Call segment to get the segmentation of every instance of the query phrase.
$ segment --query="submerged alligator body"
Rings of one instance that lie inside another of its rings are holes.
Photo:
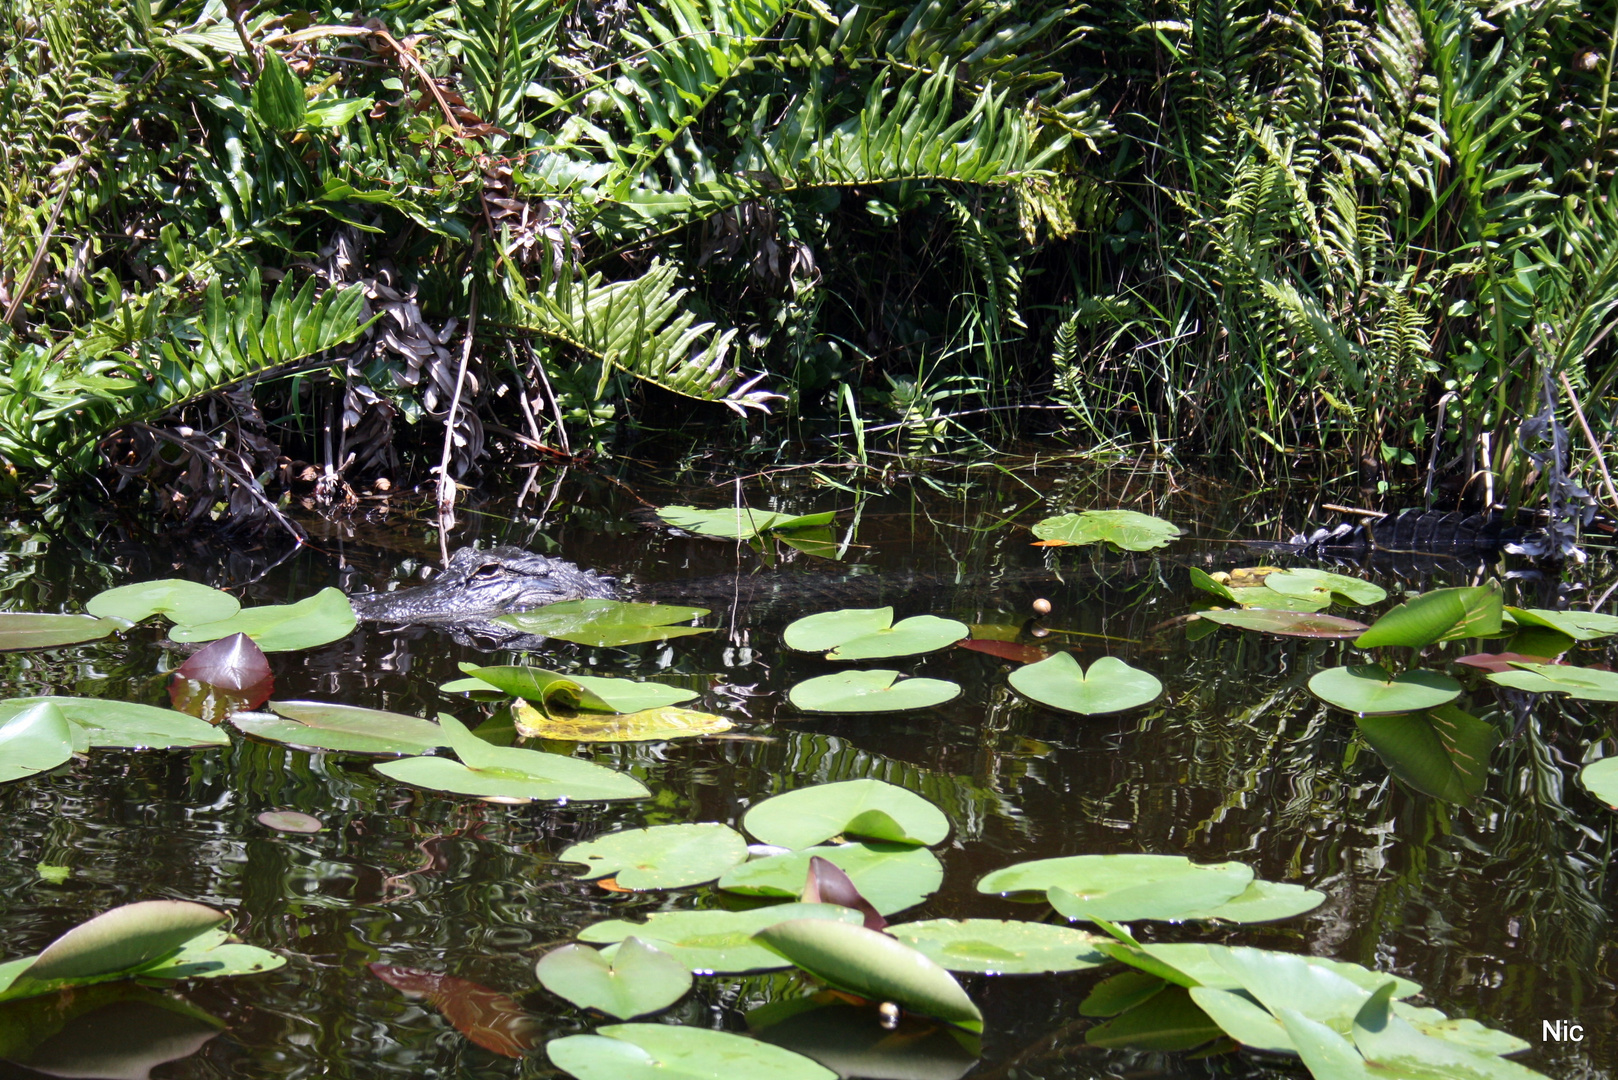
[[[569,562],[507,545],[486,549],[462,548],[453,555],[446,569],[428,584],[394,591],[355,594],[349,598],[359,619],[398,625],[435,625],[448,628],[459,638],[475,638],[526,649],[538,641],[494,620],[497,616],[535,609],[553,603],[587,598],[661,600],[750,608],[785,600],[799,606],[822,600],[832,603],[890,601],[922,589],[936,590],[961,584],[913,573],[766,574],[656,583],[632,587]],[[1285,542],[1243,542],[1246,547],[1306,558],[1345,561],[1373,556],[1382,562],[1374,568],[1407,576],[1476,563],[1522,536],[1522,531],[1506,527],[1498,518],[1410,511],[1367,525],[1346,524],[1296,536]],[[1043,567],[1004,572],[981,583],[991,588],[1060,582],[1061,573]]]

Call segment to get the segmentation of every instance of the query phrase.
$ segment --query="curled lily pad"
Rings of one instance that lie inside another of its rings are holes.
[[[1083,970],[1106,963],[1109,958],[1095,949],[1096,936],[1060,925],[1022,921],[983,919],[937,919],[899,924],[889,928],[889,934],[923,953],[942,967],[953,971],[992,974],[1024,974]]]
[[[774,970],[790,966],[780,956],[752,940],[753,934],[764,928],[789,919],[819,918],[861,924],[862,915],[853,909],[832,904],[792,903],[736,911],[706,910],[652,912],[642,924],[616,919],[592,924],[577,935],[581,941],[602,944],[617,943],[632,935],[679,959],[697,974],[729,974]]]
[[[683,997],[692,985],[692,973],[686,965],[633,935],[624,940],[609,960],[599,951],[584,945],[569,945],[550,951],[538,960],[535,973],[543,987],[579,1007],[594,1009],[623,1020],[659,1011]]]
[[[849,877],[855,888],[884,916],[915,906],[936,891],[942,882],[943,869],[936,856],[926,848],[892,844],[850,843],[778,854],[744,863],[729,869],[719,881],[718,888],[747,895],[782,898],[799,896],[805,887],[811,858],[819,856],[838,866]]]
[[[526,633],[598,647],[622,646],[712,632],[709,628],[680,625],[709,614],[709,609],[671,605],[624,602],[606,599],[584,599],[547,605],[532,611],[500,616],[493,620]]]
[[[106,637],[124,624],[118,621],[78,615],[0,612],[0,651],[48,648],[97,640]]]
[[[1503,611],[1500,588],[1496,581],[1488,585],[1434,590],[1414,597],[1384,614],[1355,640],[1359,648],[1397,646],[1420,648],[1435,642],[1497,634],[1502,627]]]
[[[1088,510],[1075,514],[1069,513],[1044,519],[1034,525],[1032,531],[1046,547],[1105,543],[1117,549],[1128,551],[1146,551],[1164,546],[1181,535],[1181,530],[1168,521],[1135,511],[1125,510]]]
[[[1114,657],[1102,657],[1094,662],[1086,673],[1071,652],[1058,652],[1045,660],[1012,671],[1008,678],[1010,685],[1025,697],[1053,708],[1088,715],[1118,712],[1149,703],[1162,694],[1162,684],[1151,674],[1134,668]]]
[[[337,589],[328,587],[315,595],[290,605],[271,605],[241,609],[235,616],[221,620],[197,624],[178,624],[170,628],[169,637],[177,642],[206,642],[243,632],[265,652],[298,650],[323,645],[347,636],[357,626],[357,618],[345,595]]]
[[[1488,680],[1502,686],[1534,693],[1564,693],[1577,700],[1604,702],[1618,702],[1618,673],[1569,665],[1514,662],[1511,666],[1516,670],[1489,674]]]
[[[792,849],[805,848],[845,834],[889,843],[935,845],[947,837],[950,827],[948,818],[935,805],[906,789],[875,779],[860,779],[806,787],[774,796],[752,806],[743,818],[743,828],[762,842]]]
[[[618,1024],[598,1028],[598,1034],[566,1036],[546,1043],[546,1054],[554,1065],[579,1080],[710,1080],[721,1077],[751,1080],[836,1080],[836,1074],[808,1058],[773,1045],[726,1032],[662,1024]]]
[[[506,693],[547,706],[554,701],[569,707],[611,713],[629,713],[675,704],[695,698],[697,692],[660,683],[582,675],[567,675],[529,666],[480,666],[464,662],[459,665],[463,672]]]
[[[1322,700],[1350,712],[1369,715],[1414,712],[1444,705],[1458,697],[1462,688],[1458,682],[1437,672],[1420,669],[1405,672],[1395,676],[1379,665],[1351,665],[1323,670],[1312,677],[1308,684],[1310,691]]]
[[[788,697],[793,706],[807,712],[855,713],[904,711],[932,707],[954,699],[961,693],[960,685],[950,681],[926,678],[900,678],[900,673],[894,670],[874,669],[839,672],[806,680],[789,688]]]
[[[1579,641],[1596,640],[1618,634],[1618,616],[1594,612],[1558,611],[1546,609],[1528,609],[1508,606],[1503,610],[1520,626],[1532,626],[1553,630]]]
[[[118,618],[137,623],[155,614],[164,614],[176,623],[203,624],[231,618],[241,609],[240,602],[228,593],[194,582],[180,579],[163,579],[122,586],[103,591],[90,599],[85,605],[87,613],[102,618]]]
[[[688,532],[723,539],[751,540],[767,531],[785,531],[825,527],[835,519],[835,511],[806,515],[796,515],[738,507],[709,510],[686,506],[668,506],[657,510],[658,516],[667,523]]]
[[[801,651],[825,652],[829,660],[863,660],[922,654],[945,648],[968,637],[971,630],[963,623],[930,615],[915,616],[892,624],[892,607],[874,609],[848,609],[819,613],[796,620],[783,631],[783,641],[790,648]]]
[[[718,823],[669,825],[616,832],[585,843],[575,844],[561,852],[560,861],[586,864],[587,869],[577,876],[593,879],[615,874],[618,887],[629,890],[643,890],[677,888],[712,881],[748,857],[746,839],[728,826]]]
[[[664,741],[682,738],[693,738],[727,731],[736,726],[726,718],[670,705],[619,714],[588,712],[565,715],[548,715],[520,699],[513,708],[512,713],[519,735],[565,741],[598,742]]]
[[[1285,636],[1334,639],[1355,637],[1367,629],[1366,624],[1345,618],[1324,614],[1254,608],[1241,609],[1204,610],[1197,613],[1199,619],[1236,628]]]
[[[68,931],[49,945],[23,973],[27,979],[39,982],[83,980],[137,969],[163,958],[192,939],[217,926],[228,917],[222,912],[199,904],[170,900],[136,902],[109,910]]]
[[[47,701],[39,701],[0,720],[0,782],[16,780],[55,768],[71,758],[74,749],[72,736],[67,719],[55,705]]]

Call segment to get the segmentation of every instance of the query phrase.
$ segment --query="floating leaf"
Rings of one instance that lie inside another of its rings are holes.
[[[1358,717],[1356,723],[1367,741],[1398,778],[1416,790],[1451,803],[1465,805],[1481,794],[1487,782],[1489,756],[1500,741],[1500,732],[1493,726],[1449,704],[1421,713]]]
[[[1592,612],[1557,611],[1546,609],[1528,609],[1508,606],[1503,609],[1519,626],[1534,626],[1552,630],[1579,641],[1596,640],[1618,634],[1618,616]]]
[[[1605,702],[1618,702],[1618,672],[1607,671],[1562,664],[1538,664],[1517,662],[1511,666],[1517,670],[1488,675],[1489,681],[1499,685],[1533,693],[1564,693],[1577,700]]]
[[[1225,609],[1197,611],[1198,618],[1210,622],[1242,629],[1285,636],[1331,639],[1355,637],[1367,629],[1364,623],[1331,615],[1260,609]]]
[[[1395,676],[1379,665],[1353,665],[1326,669],[1312,676],[1308,683],[1310,691],[1323,701],[1348,711],[1363,714],[1385,714],[1413,712],[1439,707],[1455,699],[1462,689],[1458,682],[1437,672],[1421,669],[1411,670]]]
[[[306,813],[296,811],[279,810],[262,812],[255,819],[261,824],[275,831],[300,834],[314,834],[322,831],[324,826],[320,819]]]
[[[950,826],[948,818],[933,804],[906,789],[875,779],[861,779],[806,787],[769,798],[752,806],[742,819],[743,828],[764,843],[792,849],[805,848],[844,835],[897,844],[935,845],[947,837]]]
[[[662,741],[716,734],[732,729],[735,725],[724,717],[673,706],[665,706],[628,713],[578,713],[570,715],[547,715],[520,698],[511,711],[518,733],[525,737],[584,742],[613,742]]]
[[[806,515],[795,515],[737,507],[709,510],[686,506],[668,506],[657,510],[658,516],[667,523],[688,532],[723,539],[750,540],[767,531],[782,531],[815,528],[828,525],[835,519],[835,511]]]
[[[1188,987],[1207,986],[1219,989],[1238,990],[1243,988],[1243,982],[1229,971],[1221,959],[1227,947],[1200,943],[1150,944],[1132,947],[1102,942],[1097,947],[1111,957],[1154,975]],[[1373,971],[1356,964],[1319,957],[1296,957],[1292,954],[1272,953],[1302,961],[1306,965],[1321,969],[1348,981],[1367,993],[1390,981],[1394,983],[1396,997],[1409,997],[1421,992],[1422,987],[1418,984],[1391,974]]]
[[[955,643],[957,648],[974,651],[1019,664],[1035,663],[1049,656],[1051,652],[1043,647],[1018,643],[1013,641],[990,639],[972,639]]]
[[[789,920],[757,932],[755,939],[829,985],[873,1000],[895,1003],[907,1009],[974,1031],[982,1031],[982,1014],[953,977],[919,951],[887,935],[858,926],[818,920]]]
[[[876,908],[860,892],[849,876],[840,868],[825,858],[816,855],[811,858],[804,888],[800,894],[804,903],[831,903],[858,911],[863,917],[863,925],[870,930],[881,931],[886,929],[888,922]]]
[[[552,604],[531,611],[498,616],[493,621],[530,634],[598,647],[622,646],[711,632],[708,628],[678,625],[709,614],[709,609],[671,605],[623,602],[607,599],[583,599]]]
[[[1086,1030],[1085,1041],[1088,1045],[1104,1048],[1130,1048],[1154,1051],[1175,1051],[1192,1049],[1218,1037],[1222,1031],[1191,998],[1185,987],[1165,985],[1138,1004],[1109,1021]]]
[[[823,857],[844,871],[858,890],[882,915],[891,915],[921,902],[942,884],[943,870],[936,856],[926,848],[890,844],[850,843],[812,848],[769,856],[735,866],[719,879],[718,888],[747,895],[782,898],[798,896],[805,885],[811,857]]]
[[[1070,513],[1044,519],[1034,525],[1032,531],[1048,546],[1085,545],[1105,542],[1115,548],[1127,551],[1146,551],[1164,546],[1181,535],[1181,529],[1167,521],[1131,510],[1088,510],[1075,514]]]
[[[926,678],[900,678],[900,673],[894,670],[875,669],[846,671],[812,678],[796,684],[788,690],[788,699],[794,707],[807,712],[855,713],[904,711],[932,707],[954,699],[961,691],[960,685],[950,681]]]
[[[117,621],[77,615],[0,612],[0,651],[48,648],[103,639],[124,624]]]
[[[977,883],[978,892],[1007,895],[1026,892],[1046,892],[1057,910],[1070,919],[1129,921],[1141,919],[1179,920],[1189,912],[1215,908],[1241,895],[1255,877],[1251,868],[1241,863],[1195,864],[1183,856],[1136,854],[1074,856],[1023,862],[990,873]]]
[[[659,826],[613,833],[588,842],[571,845],[558,856],[561,861],[586,864],[587,869],[577,876],[591,879],[614,875],[621,889],[640,890],[678,888],[714,880],[748,856],[746,840],[732,828],[718,822]]]
[[[377,978],[404,993],[425,998],[458,1030],[477,1046],[508,1058],[521,1058],[539,1047],[549,1027],[540,1018],[527,1011],[512,997],[471,981],[450,975],[378,963],[368,964],[368,970]]]
[[[267,652],[305,649],[336,641],[348,635],[357,625],[356,616],[345,595],[337,589],[328,587],[315,595],[293,604],[244,608],[232,617],[209,623],[177,625],[170,628],[169,639],[179,642],[199,642],[212,641],[243,632]]]
[[[273,690],[273,677],[269,663],[261,649],[246,635],[238,633],[218,640],[204,647],[187,659],[172,675],[169,688],[170,698],[177,710],[215,723],[234,712],[260,707],[268,698]]]
[[[439,713],[439,725],[460,762],[441,757],[414,757],[375,764],[374,769],[390,778],[424,788],[479,797],[530,800],[600,801],[647,798],[650,792],[633,777],[587,761],[521,748],[497,747],[476,736],[449,714]]]
[[[1452,663],[1471,667],[1490,672],[1507,672],[1519,670],[1517,664],[1542,664],[1557,663],[1552,658],[1544,655],[1528,655],[1516,652],[1506,651],[1497,653],[1480,653],[1455,658]]]
[[[338,704],[304,701],[270,702],[278,716],[235,714],[230,722],[249,735],[298,747],[341,752],[381,754],[417,754],[448,745],[447,736],[438,725],[424,719],[391,712]]]
[[[849,609],[819,613],[796,620],[783,631],[783,641],[788,647],[801,651],[825,652],[829,660],[863,660],[922,654],[945,648],[968,637],[971,630],[963,623],[930,615],[913,616],[892,625],[893,608]]]
[[[844,1077],[893,1078],[897,1080],[957,1080],[970,1072],[982,1051],[977,1038],[959,1030],[902,1014],[893,1029],[873,1021],[873,1009],[841,1001],[841,995],[818,995],[780,1000],[747,1011],[746,1022],[756,1038],[805,1054]]]
[[[1315,909],[1326,901],[1325,894],[1293,884],[1253,880],[1241,894],[1215,907],[1186,911],[1178,917],[1180,921],[1203,920],[1218,920],[1239,923],[1255,923],[1291,918]]]
[[[155,979],[182,980],[196,978],[212,978],[255,974],[277,969],[285,965],[286,959],[268,950],[229,940],[229,935],[223,928],[206,931],[185,942],[177,951],[154,962],[143,965],[135,972],[142,980]]]
[[[1055,654],[1046,660],[1014,670],[1008,677],[1009,684],[1025,697],[1053,708],[1085,715],[1094,715],[1121,711],[1147,704],[1162,694],[1162,685],[1155,677],[1113,657],[1098,658],[1086,673],[1072,653],[1064,651]]]
[[[808,652],[826,652],[846,642],[873,634],[892,625],[893,607],[869,609],[844,609],[816,614],[797,619],[783,630],[782,639],[787,648]]]
[[[660,683],[581,675],[567,675],[529,666],[481,666],[463,662],[458,665],[462,671],[508,694],[536,702],[545,707],[555,699],[575,708],[611,713],[630,713],[679,703],[699,696],[693,691]]]
[[[1296,568],[1266,576],[1263,583],[1265,588],[1291,597],[1310,598],[1323,594],[1339,603],[1351,606],[1362,606],[1380,603],[1387,598],[1386,590],[1376,584],[1357,578],[1310,568]]]
[[[0,700],[0,720],[39,703],[48,702],[60,709],[72,727],[76,750],[101,747],[169,749],[229,745],[229,736],[209,723],[174,710],[109,699],[54,696]]]
[[[136,902],[109,910],[68,931],[49,945],[24,972],[28,979],[38,981],[79,980],[138,969],[173,952],[192,939],[226,921],[226,914],[200,904],[170,900]]]
[[[714,1080],[719,1077],[752,1080],[836,1080],[836,1074],[806,1057],[772,1045],[725,1032],[662,1024],[620,1024],[601,1027],[595,1035],[571,1035],[546,1043],[546,1053],[552,1064],[580,1080]]]
[[[1357,647],[1364,648],[1402,646],[1421,648],[1438,641],[1469,637],[1484,637],[1499,633],[1502,625],[1503,607],[1498,582],[1482,586],[1440,589],[1419,595],[1385,613],[1354,641]]]
[[[1353,1019],[1351,1036],[1355,1046],[1367,1060],[1375,1062],[1382,1071],[1404,1076],[1453,1078],[1469,1080],[1544,1080],[1543,1075],[1489,1052],[1419,1031],[1393,1010],[1388,988],[1372,995]],[[1293,1008],[1292,1002],[1271,1008]],[[1304,1009],[1298,1009],[1306,1017],[1317,1020]]]
[[[58,707],[45,700],[16,711],[8,717],[0,718],[0,782],[16,780],[55,768],[71,758],[74,749],[72,736],[67,719]]]
[[[84,607],[89,614],[101,618],[116,618],[138,623],[155,614],[164,614],[176,623],[203,624],[231,618],[241,609],[240,602],[228,593],[197,583],[180,579],[163,579],[127,585],[103,591],[90,599]]]
[[[757,931],[785,920],[815,918],[858,924],[862,921],[859,911],[831,904],[790,903],[739,911],[701,910],[653,912],[643,924],[621,920],[609,920],[593,924],[579,933],[580,941],[601,944],[617,943],[632,935],[677,958],[696,974],[733,974],[780,969],[789,965],[776,954],[751,940]]]
[[[1618,757],[1610,757],[1598,760],[1587,765],[1580,771],[1579,778],[1584,787],[1595,797],[1618,811]]]
[[[992,974],[1026,974],[1083,970],[1105,963],[1109,959],[1094,947],[1097,937],[1068,927],[1035,922],[983,919],[935,919],[890,926],[888,933],[924,954],[940,966],[953,971]]]
[[[692,985],[692,974],[685,964],[632,935],[623,940],[609,961],[599,950],[583,945],[564,946],[542,955],[536,966],[536,975],[544,988],[581,1008],[594,1009],[620,1019],[629,1019],[665,1009],[685,995]]]

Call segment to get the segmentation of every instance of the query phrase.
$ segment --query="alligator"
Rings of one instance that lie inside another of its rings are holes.
[[[958,584],[915,573],[761,574],[631,585],[565,561],[507,545],[485,549],[463,548],[454,553],[444,571],[424,586],[351,595],[350,600],[359,619],[381,623],[447,627],[459,639],[525,648],[538,646],[535,638],[493,621],[496,616],[534,609],[555,602],[590,598],[668,600],[756,609],[784,600],[800,608],[825,598],[833,603],[878,602]],[[1485,518],[1411,510],[1370,525],[1342,525],[1279,542],[1241,541],[1244,547],[1314,559],[1345,561],[1375,556],[1375,570],[1424,573],[1474,564],[1522,537],[1522,531],[1506,527],[1495,514]],[[1061,581],[1062,573],[1042,566],[1001,572],[983,583],[995,588],[1018,585],[1047,585]],[[1427,566],[1406,566],[1413,555],[1427,561]],[[1126,576],[1135,566],[1122,563],[1115,568]]]

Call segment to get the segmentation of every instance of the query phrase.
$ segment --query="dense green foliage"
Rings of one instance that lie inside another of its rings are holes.
[[[1612,323],[1618,310],[1618,230],[1610,92],[1618,20],[1594,0],[1385,0],[1368,8],[1300,0],[1127,3],[760,0],[577,4],[539,0],[401,0],[370,8],[118,0],[0,0],[0,484],[48,492],[107,468],[175,514],[273,514],[260,489],[301,454],[323,500],[343,499],[350,480],[397,469],[396,433],[429,447],[452,419],[451,472],[465,475],[497,443],[605,448],[616,434],[669,427],[660,394],[720,403],[680,411],[709,429],[735,413],[731,441],[773,448],[796,436],[841,431],[852,455],[889,431],[906,453],[936,450],[971,417],[1010,425],[1016,407],[1081,448],[1235,456],[1257,471],[1350,452],[1384,470],[1438,461],[1464,478],[1490,466],[1514,487],[1541,437],[1518,429],[1552,398],[1575,439],[1574,400],[1600,439],[1614,428]],[[795,424],[759,429],[763,411]]]

